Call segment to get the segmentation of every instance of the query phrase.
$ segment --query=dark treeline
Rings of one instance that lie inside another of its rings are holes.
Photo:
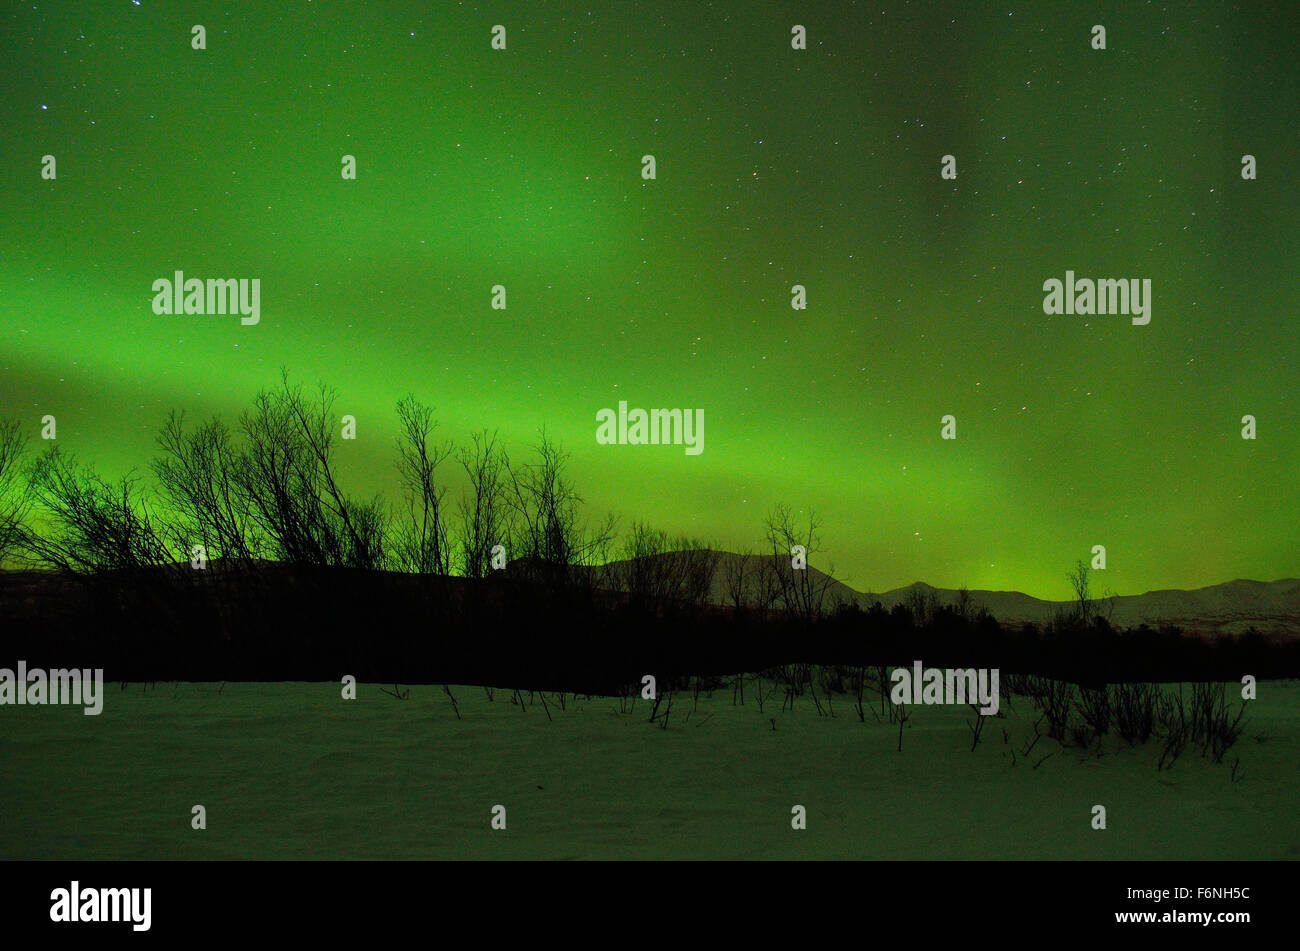
[[[437,439],[432,410],[411,396],[398,403],[397,471],[402,489],[401,502],[356,497],[343,487],[336,462],[340,425],[328,387],[309,394],[283,376],[279,388],[261,392],[233,428],[217,417],[193,426],[174,413],[160,431],[151,484],[133,475],[110,482],[56,445],[28,460],[21,426],[0,421],[0,558],[28,569],[0,577],[3,653],[45,667],[101,667],[116,680],[336,680],[346,674],[374,683],[463,683],[615,694],[649,673],[661,682],[813,664],[859,670],[880,665],[975,666],[1049,675],[1082,684],[1291,676],[1300,671],[1300,651],[1251,636],[1211,645],[1172,629],[1114,631],[1083,592],[1077,609],[1040,630],[1010,630],[965,598],[946,606],[919,595],[889,610],[846,603],[832,575],[793,564],[819,551],[818,522],[777,505],[766,519],[763,554],[724,555],[708,544],[635,523],[618,539],[615,519],[588,522],[560,449],[543,434],[530,456],[519,462],[486,430],[459,449]],[[452,505],[445,475],[457,471],[465,488]]]
[[[1294,646],[1284,648],[1254,636],[1207,642],[1170,629],[1113,631],[1102,621],[1081,629],[1065,621],[1044,631],[1010,631],[984,612],[965,615],[947,605],[919,619],[908,605],[867,610],[845,605],[816,619],[687,601],[649,602],[587,583],[558,589],[514,567],[478,579],[412,575],[374,570],[298,567],[266,563],[243,575],[213,565],[205,572],[169,567],[125,573],[116,570],[68,580],[46,574],[10,572],[0,586],[5,618],[4,653],[42,667],[103,667],[111,678],[132,681],[183,680],[335,680],[347,673],[367,682],[458,683],[613,694],[650,672],[663,684],[698,675],[724,675],[804,664],[850,668],[923,662],[930,667],[997,667],[1008,673],[1038,673],[1088,686],[1120,682],[1236,680],[1246,672],[1261,678],[1295,676],[1300,659]]]

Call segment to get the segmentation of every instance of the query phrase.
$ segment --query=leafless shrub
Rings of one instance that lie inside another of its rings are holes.
[[[458,720],[462,720],[463,718],[459,711],[459,707],[457,702],[448,685],[443,684],[443,690],[450,701],[454,712]]]
[[[980,739],[987,717],[981,714],[979,704],[969,704],[975,718],[973,723],[968,724],[973,733],[971,751],[974,752]]]
[[[826,716],[828,715],[819,698],[814,684],[815,678],[812,674],[812,669],[810,665],[802,665],[802,670],[805,684],[808,690],[809,696],[813,703],[816,711],[819,716]]]
[[[905,704],[898,704],[896,708],[895,718],[898,723],[899,729],[897,747],[897,751],[901,753],[903,746],[903,730],[906,723],[911,718],[911,712]]]
[[[887,714],[890,723],[895,722],[896,716],[895,708],[889,700],[891,684],[889,665],[882,664],[874,667],[876,684],[875,685],[879,695],[882,716]]]
[[[1040,726],[1044,716],[1040,716],[1033,724],[1034,735],[1032,739],[1027,741],[1024,747],[1021,751],[1022,756],[1027,757],[1037,743],[1043,735],[1040,730]]]
[[[754,693],[760,710],[760,714],[764,714],[764,707],[765,703],[770,697],[772,692],[777,689],[777,684],[774,682],[771,689],[764,691],[764,673],[760,671],[755,676],[755,688]]]
[[[866,666],[859,666],[855,672],[854,687],[855,685],[855,701],[854,708],[859,716],[860,722],[865,723],[864,692],[866,676]]]
[[[660,727],[666,730],[671,715],[672,703],[672,692],[661,693],[656,695],[654,705],[648,722],[653,723],[658,720]],[[665,699],[667,702],[662,713],[659,712],[661,701]]]
[[[1069,682],[1049,678],[1043,683],[1040,700],[1048,727],[1048,736],[1058,741],[1065,741],[1070,712],[1074,702],[1075,686]]]
[[[1109,732],[1113,716],[1110,690],[1108,686],[1100,687],[1080,687],[1077,702],[1077,708],[1084,721],[1096,737],[1104,736]]]
[[[1209,756],[1215,764],[1221,762],[1225,753],[1236,741],[1244,728],[1242,721],[1245,710],[1244,700],[1235,718],[1230,718],[1230,712],[1225,700],[1225,689],[1223,684],[1204,682],[1193,684],[1190,717],[1190,741],[1199,747],[1203,756]]]
[[[1160,694],[1159,686],[1149,683],[1139,684],[1121,683],[1113,687],[1113,708],[1115,725],[1122,738],[1130,744],[1146,743],[1153,731],[1155,722],[1155,710]]]
[[[1182,686],[1180,682],[1177,694],[1164,690],[1157,705],[1157,722],[1159,730],[1164,739],[1162,753],[1157,765],[1158,771],[1170,768],[1185,749],[1189,736],[1189,726],[1182,694]]]

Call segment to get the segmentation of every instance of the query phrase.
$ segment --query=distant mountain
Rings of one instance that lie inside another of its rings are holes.
[[[1110,621],[1115,626],[1130,627],[1145,623],[1153,627],[1170,623],[1186,631],[1212,635],[1244,634],[1252,626],[1261,633],[1300,635],[1300,578],[1265,582],[1240,579],[1192,590],[1162,589],[1139,595],[1115,596]],[[1041,625],[1060,613],[1072,610],[1075,602],[1041,600],[1020,592],[970,589],[969,594],[974,604],[984,606],[997,620],[1017,624],[1032,622]],[[809,566],[814,584],[826,586],[829,604],[836,600],[855,602],[866,610],[879,601],[886,610],[910,600],[916,592],[936,598],[940,604],[954,604],[960,596],[958,590],[935,588],[922,582],[876,594],[860,592]],[[711,599],[723,604],[731,601],[727,580],[730,573],[742,568],[747,579],[757,580],[761,556],[744,556],[721,551]],[[1098,598],[1096,608],[1105,614],[1109,605]]]
[[[1286,579],[1270,582],[1239,580],[1197,589],[1162,589],[1138,595],[1116,596],[1112,604],[1106,599],[1097,599],[1095,607],[1116,626],[1130,627],[1145,623],[1153,627],[1171,623],[1189,632],[1227,635],[1244,633],[1252,627],[1265,634],[1300,634],[1300,579]],[[969,594],[975,603],[984,605],[997,619],[1013,623],[1033,622],[1042,624],[1061,612],[1073,610],[1074,602],[1044,601],[1018,592],[973,590]],[[943,603],[950,603],[957,598],[957,591],[938,589],[920,583],[877,596],[861,595],[858,603],[870,604],[877,600],[888,607],[907,599],[914,588],[928,589]]]

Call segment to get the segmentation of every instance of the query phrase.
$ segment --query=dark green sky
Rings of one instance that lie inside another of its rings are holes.
[[[60,443],[110,474],[146,465],[168,409],[233,416],[286,365],[297,380],[337,385],[340,412],[357,415],[358,441],[341,444],[355,487],[392,490],[393,403],[409,390],[433,404],[448,436],[490,426],[521,451],[542,424],[565,444],[593,514],[612,511],[735,546],[757,540],[765,511],[778,500],[822,514],[828,561],[855,587],[877,591],[918,580],[1066,597],[1065,570],[1102,543],[1110,566],[1093,584],[1123,592],[1300,575],[1296,537],[1298,192],[1296,15],[1267,4],[1175,3],[522,3],[118,2],[88,4],[14,3],[3,6],[0,414],[58,418]],[[261,323],[247,328],[234,316],[155,316],[151,283],[180,269],[190,276],[260,278]],[[1152,320],[1043,314],[1043,282],[1069,270],[1080,276],[1152,279]],[[706,448],[596,445],[596,412],[623,399],[633,406],[703,408]],[[794,23],[808,27],[809,50],[789,48]],[[956,155],[958,180],[940,180],[941,155]],[[490,310],[490,288],[506,285],[508,310]],[[956,415],[958,439],[940,440],[940,417]],[[357,156],[358,180],[341,180],[340,157]],[[1257,416],[1259,439],[1240,439],[1240,418]],[[790,309],[793,283],[807,287],[808,310]],[[495,23],[507,26],[508,49],[489,49]],[[1245,153],[1258,158],[1258,181],[1240,178]],[[1107,50],[1090,48],[1092,24],[1106,25]],[[40,179],[42,155],[57,157],[57,180]],[[656,156],[658,180],[640,179],[644,153]],[[194,23],[207,27],[207,50],[190,49]]]

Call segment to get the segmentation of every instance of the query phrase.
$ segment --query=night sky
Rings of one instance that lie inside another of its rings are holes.
[[[811,558],[862,591],[923,581],[1067,598],[1066,570],[1102,543],[1109,565],[1092,583],[1121,593],[1300,575],[1295,512],[1300,439],[1297,399],[1299,14],[1294,5],[1199,3],[743,3],[167,2],[5,3],[1,20],[0,413],[25,420],[37,449],[41,416],[56,415],[59,443],[109,476],[146,469],[168,410],[233,418],[287,366],[296,381],[338,386],[338,412],[356,415],[358,440],[338,444],[350,488],[396,495],[394,402],[410,391],[434,406],[446,437],[490,427],[521,455],[542,425],[570,451],[573,474],[595,518],[609,511],[734,548],[759,541],[764,514],[779,500],[823,517],[826,553]],[[188,277],[261,279],[261,323],[244,327],[237,316],[154,315],[152,283],[179,270]],[[704,449],[596,444],[596,412],[619,404],[704,409]],[[1043,281],[1076,276],[1152,280],[1151,323],[1135,327],[1126,315],[1045,315]],[[790,48],[794,24],[808,28],[807,51]],[[1244,414],[1257,417],[1258,439],[1240,438]],[[807,310],[791,309],[793,284],[807,288]],[[956,416],[956,440],[940,439],[943,415]],[[193,24],[206,26],[206,50],[191,48]],[[1244,154],[1257,157],[1257,180],[1242,179]],[[507,49],[491,49],[493,25],[505,25]],[[1106,26],[1106,50],[1092,49],[1092,25]],[[343,155],[356,156],[357,180],[342,179]],[[507,288],[507,309],[490,308],[495,284]],[[57,179],[41,178],[45,154],[56,156]],[[657,179],[642,180],[644,154],[655,156]],[[956,180],[939,176],[946,154],[956,157]]]

